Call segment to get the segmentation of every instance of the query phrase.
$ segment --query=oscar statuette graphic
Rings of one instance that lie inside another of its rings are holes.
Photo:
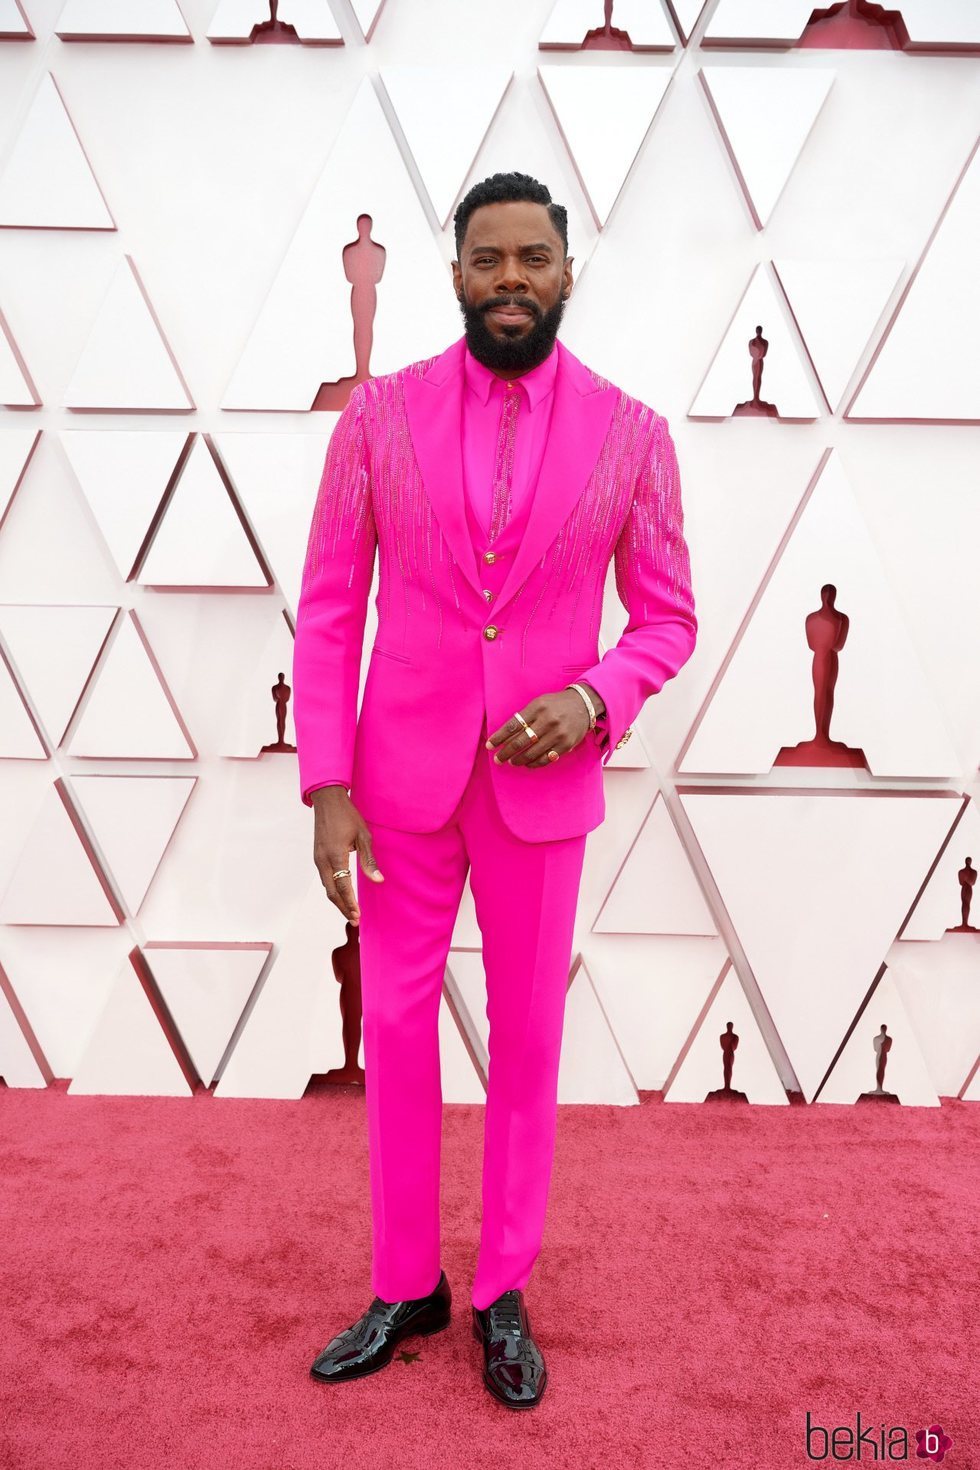
[[[362,213],[357,218],[357,235],[355,240],[344,247],[342,254],[345,277],[351,284],[350,303],[355,366],[354,375],[322,384],[314,398],[311,409],[338,411],[344,408],[355,385],[371,378],[370,363],[374,322],[377,310],[377,288],[383,276],[387,251],[371,238],[372,220],[370,214]]]
[[[296,749],[295,745],[286,742],[284,738],[287,709],[291,693],[290,686],[286,684],[284,674],[280,671],[276,684],[272,686],[270,691],[273,699],[276,714],[277,738],[275,742],[261,747],[260,753],[295,753]]]
[[[762,335],[762,325],[756,325],[755,336],[748,341],[748,348],[751,361],[752,384],[753,394],[751,399],[738,403],[732,411],[732,416],[751,416],[778,417],[778,410],[775,404],[763,400],[760,396],[765,357],[770,343]]]
[[[748,1102],[747,1095],[731,1086],[735,1055],[739,1042],[739,1038],[733,1027],[733,1022],[727,1021],[725,1030],[719,1037],[719,1046],[722,1054],[723,1086],[708,1093],[705,1100],[715,1101],[721,1099]]]
[[[581,49],[612,51],[621,50],[632,50],[632,43],[627,31],[613,25],[614,0],[604,0],[603,11],[603,24],[587,31],[581,45]]]
[[[293,24],[278,20],[278,0],[270,0],[270,19],[253,25],[249,40],[254,44],[302,44]]]
[[[328,1070],[323,1079],[330,1084],[349,1084],[364,1085],[364,1070],[358,1063],[361,1029],[361,986],[359,928],[347,921],[345,925],[346,942],[332,951],[331,959],[335,978],[340,985],[339,1002],[342,1020],[342,1031],[344,1051],[344,1062],[342,1066]]]
[[[859,1095],[858,1102],[890,1102],[898,1104],[900,1100],[894,1093],[887,1092],[883,1085],[888,1056],[894,1040],[887,1033],[887,1026],[883,1023],[873,1040],[873,1046],[877,1055],[876,1070],[876,1085],[874,1089]]]
[[[809,766],[866,769],[867,765],[863,752],[831,739],[830,729],[839,664],[839,655],[846,642],[849,625],[848,616],[835,607],[836,588],[828,582],[821,589],[821,607],[807,615],[805,622],[806,643],[812,654],[814,736],[793,746],[782,747],[773,762],[774,766]]]
[[[961,920],[959,924],[947,928],[945,932],[950,933],[960,932],[971,933],[978,933],[977,928],[969,922],[972,898],[977,878],[977,870],[973,867],[971,856],[966,856],[964,865],[959,871],[957,875],[960,886]]]

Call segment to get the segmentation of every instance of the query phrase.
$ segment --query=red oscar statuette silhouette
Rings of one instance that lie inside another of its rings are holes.
[[[314,397],[312,410],[340,411],[345,408],[354,385],[370,378],[370,360],[373,337],[373,325],[377,309],[377,288],[385,269],[386,249],[371,239],[372,220],[369,214],[360,214],[357,219],[357,238],[342,249],[345,276],[351,283],[351,306],[355,369],[353,376],[322,384]]]
[[[278,0],[270,0],[270,20],[257,23],[252,27],[249,39],[252,44],[302,44],[293,24],[277,20]]]
[[[746,1094],[731,1087],[731,1082],[736,1049],[739,1043],[739,1038],[733,1027],[733,1023],[728,1021],[724,1032],[719,1037],[719,1045],[722,1053],[723,1075],[723,1086],[708,1093],[705,1100],[717,1101],[721,1099],[748,1102]]]
[[[948,927],[944,932],[951,933],[961,932],[974,933],[980,932],[969,921],[969,917],[973,893],[977,879],[977,870],[972,866],[972,857],[966,856],[964,867],[960,869],[957,876],[960,885],[961,921],[958,925]]]
[[[325,1081],[332,1084],[351,1084],[364,1085],[364,1071],[357,1062],[360,1040],[362,1015],[359,928],[347,921],[345,925],[346,943],[332,951],[332,962],[335,979],[340,983],[339,1002],[342,1019],[342,1031],[344,1051],[344,1065],[331,1069],[325,1074]]]
[[[806,642],[812,653],[813,704],[815,733],[813,737],[796,745],[781,748],[774,761],[773,766],[868,768],[863,751],[831,739],[829,734],[839,663],[838,656],[846,641],[849,625],[849,618],[835,607],[836,587],[828,583],[821,588],[821,607],[807,615],[805,622]]]
[[[769,346],[768,340],[763,337],[761,325],[757,325],[755,336],[748,341],[748,348],[752,365],[752,378],[753,394],[752,399],[736,404],[731,416],[755,416],[778,417],[778,412],[776,405],[761,399],[760,394],[764,362]]]
[[[876,1074],[876,1086],[873,1090],[859,1095],[858,1101],[899,1103],[899,1098],[894,1094],[884,1090],[883,1084],[888,1054],[893,1044],[893,1039],[887,1033],[887,1026],[882,1023],[879,1033],[874,1037],[873,1046],[877,1055]]]
[[[581,44],[581,49],[602,50],[632,50],[632,43],[627,31],[612,26],[613,0],[604,0],[604,15],[603,26],[588,30]]]
[[[295,753],[296,746],[285,742],[284,738],[287,707],[291,694],[291,687],[285,683],[284,674],[280,671],[276,685],[271,686],[271,692],[276,711],[277,739],[275,743],[262,746],[259,753]]]
[[[909,45],[909,34],[899,8],[888,8],[872,0],[838,0],[836,3],[815,8],[798,43],[798,48],[825,48],[843,50],[891,49],[902,50]]]

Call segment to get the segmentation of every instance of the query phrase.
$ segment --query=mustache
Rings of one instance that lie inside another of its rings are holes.
[[[485,312],[498,307],[507,307],[509,306],[518,307],[528,311],[533,315],[538,315],[536,306],[529,301],[520,299],[510,300],[503,298],[497,298],[489,301],[480,307],[481,312]]]

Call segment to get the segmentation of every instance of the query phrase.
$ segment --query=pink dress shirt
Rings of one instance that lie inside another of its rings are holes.
[[[461,430],[464,482],[471,509],[479,525],[488,533],[490,528],[492,480],[497,437],[505,391],[518,391],[523,395],[516,426],[511,501],[513,515],[533,492],[547,440],[554,398],[553,390],[558,358],[557,349],[556,345],[542,362],[513,380],[504,380],[474,357],[467,346],[463,354],[465,386]]]

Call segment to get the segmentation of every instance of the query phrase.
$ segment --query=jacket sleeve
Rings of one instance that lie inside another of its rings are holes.
[[[311,790],[332,781],[351,784],[363,637],[378,540],[372,505],[369,446],[365,426],[365,385],[356,383],[330,437],[311,522],[297,610],[292,675],[294,711],[301,799],[312,807]]]
[[[628,514],[614,551],[616,592],[629,616],[619,641],[590,669],[576,676],[579,681],[592,686],[605,701],[606,713],[595,722],[605,765],[646,700],[678,672],[694,651],[698,626],[691,580],[689,551],[684,535],[679,471],[675,448],[666,419],[652,412],[653,423]]]

